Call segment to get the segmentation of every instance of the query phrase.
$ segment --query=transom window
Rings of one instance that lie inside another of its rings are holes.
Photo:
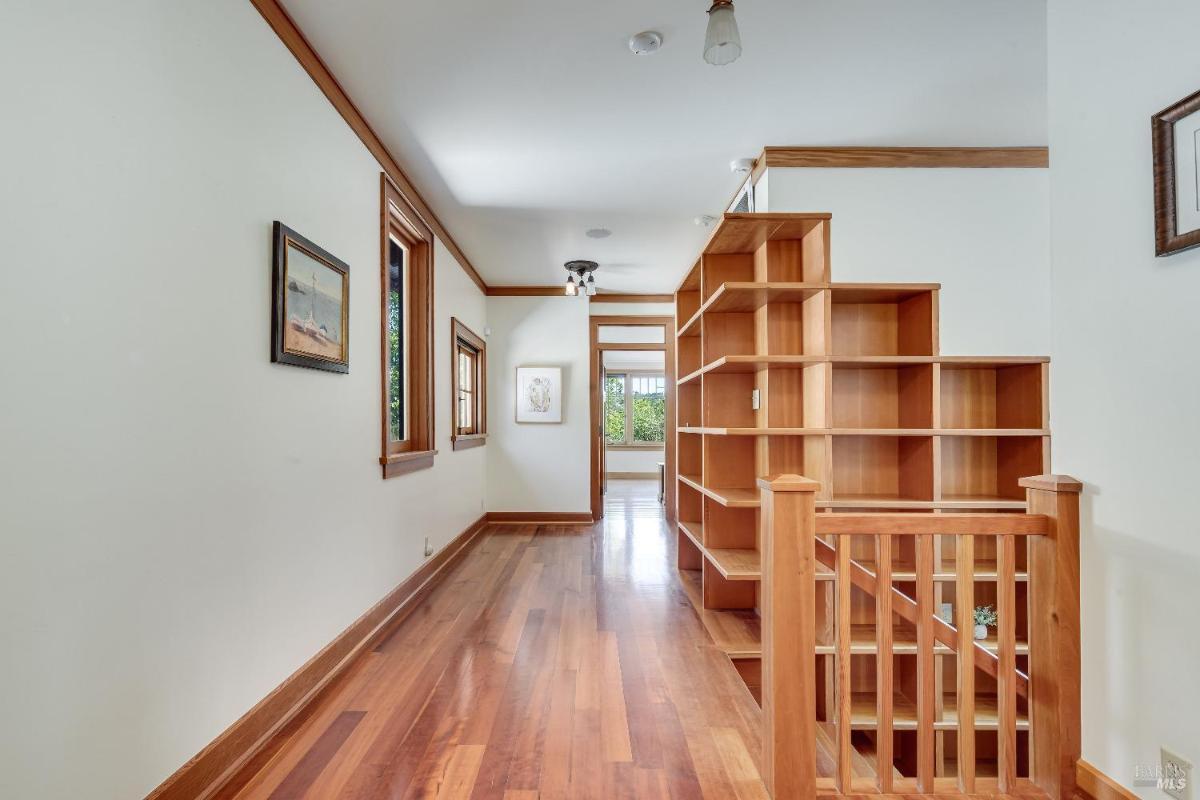
[[[604,386],[605,438],[607,444],[619,446],[662,446],[665,442],[666,418],[666,390],[664,373],[623,371],[607,373]]]

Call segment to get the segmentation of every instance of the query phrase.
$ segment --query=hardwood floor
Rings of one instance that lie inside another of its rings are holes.
[[[503,800],[606,798],[767,798],[758,773],[760,711],[728,660],[711,645],[676,577],[674,549],[652,482],[610,481],[603,522],[593,526],[493,525],[429,598],[336,681],[217,796],[223,798],[496,798]]]

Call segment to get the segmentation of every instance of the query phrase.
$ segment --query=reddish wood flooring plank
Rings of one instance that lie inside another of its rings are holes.
[[[342,745],[360,722],[365,713],[361,711],[342,711],[312,747],[270,796],[272,800],[291,800],[302,798],[316,779],[334,757]]]
[[[654,484],[631,490],[630,482],[612,481],[604,521],[593,526],[515,525],[489,527],[476,545],[401,623],[393,626],[224,789],[223,800],[261,800],[273,794],[341,799],[467,797],[507,800],[572,800],[630,798],[764,797],[757,769],[761,744],[760,711],[729,660],[713,646],[688,601],[673,567],[675,540],[653,500]],[[358,721],[331,747],[334,726],[351,715]]]

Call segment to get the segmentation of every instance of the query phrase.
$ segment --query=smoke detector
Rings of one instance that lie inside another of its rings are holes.
[[[652,31],[644,31],[631,36],[628,42],[629,49],[636,55],[646,55],[655,53],[661,48],[662,42],[662,37],[658,32]]]
[[[739,175],[749,174],[753,169],[756,160],[749,158],[743,158],[739,159],[735,159],[730,162],[730,168],[732,173]]]

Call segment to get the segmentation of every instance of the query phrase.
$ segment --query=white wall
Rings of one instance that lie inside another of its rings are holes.
[[[593,316],[674,316],[675,308],[673,303],[594,303],[589,303],[589,314]],[[681,268],[679,278],[682,279],[684,270]]]
[[[437,455],[435,468],[383,482],[379,466],[379,167],[250,4],[241,0],[202,3],[122,2],[59,4],[18,0],[6,3],[0,34],[0,74],[7,76],[0,204],[4,325],[8,338],[0,406],[0,574],[0,797],[46,799],[142,797],[419,566],[425,536],[441,547],[480,515],[486,448],[453,453],[449,448],[448,317],[455,313],[478,331],[486,323],[484,299],[440,246],[436,248]],[[278,218],[351,264],[351,374],[341,375],[269,364],[270,225]]]
[[[1083,758],[1148,799],[1166,797],[1155,789],[1132,787],[1134,765],[1157,765],[1159,745],[1167,745],[1200,766],[1200,686],[1195,678],[1200,659],[1200,628],[1194,613],[1200,606],[1200,532],[1194,499],[1200,467],[1200,425],[1195,398],[1200,389],[1196,350],[1200,335],[1200,250],[1156,260],[1154,250],[1150,116],[1200,88],[1200,66],[1194,37],[1200,26],[1200,6],[1192,0],[1160,0],[1150,4],[1097,0],[1051,0],[1049,7],[1050,130],[1053,239],[1054,359],[1052,369],[1055,469],[1083,479]]]
[[[843,282],[940,282],[941,351],[948,355],[1047,355],[1051,344],[1049,250],[1048,169],[856,169],[772,168],[767,172],[767,206],[771,212],[832,212],[831,259],[833,280]]]
[[[606,473],[641,473],[657,475],[657,463],[665,461],[665,449],[661,447],[657,448],[622,449],[614,449],[610,447],[606,449]]]
[[[487,447],[487,507],[489,511],[527,511],[590,512],[590,453],[589,448],[588,369],[589,347],[588,302],[576,297],[488,297],[487,313],[491,334],[488,339],[489,437]],[[519,424],[515,422],[515,375],[518,366],[561,366],[564,392],[562,424]]]

